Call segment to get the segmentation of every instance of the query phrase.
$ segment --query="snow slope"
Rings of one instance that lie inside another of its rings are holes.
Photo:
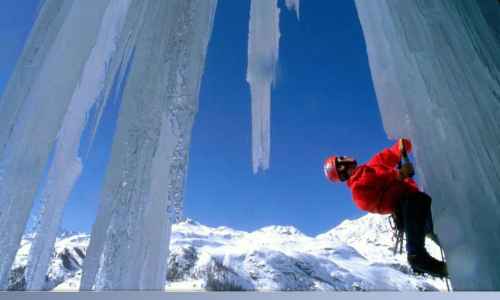
[[[392,234],[386,216],[367,215],[357,220],[347,220],[331,230],[315,237],[308,236],[291,226],[268,226],[252,232],[237,231],[227,227],[212,228],[190,220],[173,225],[166,288],[171,291],[192,290],[256,290],[263,291],[286,290],[445,290],[445,283],[441,280],[426,276],[416,276],[411,272],[404,255],[393,256],[393,248]],[[45,288],[57,291],[77,290],[79,286],[82,262],[89,240],[88,234],[70,234],[58,238],[54,255]],[[9,284],[11,289],[22,289],[25,284],[20,276],[25,267],[32,236],[25,236],[18,252]],[[434,245],[428,245],[433,255],[439,254],[439,249]]]

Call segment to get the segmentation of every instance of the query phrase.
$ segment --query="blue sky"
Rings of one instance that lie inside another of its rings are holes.
[[[362,162],[381,149],[393,143],[385,137],[372,85],[363,37],[353,1],[301,1],[300,22],[296,20],[294,13],[282,8],[280,17],[281,41],[277,83],[272,94],[271,141],[271,168],[267,171],[253,176],[251,164],[251,132],[250,93],[245,78],[246,72],[249,0],[219,0],[212,39],[209,46],[206,67],[200,93],[200,106],[193,132],[185,200],[185,215],[204,224],[212,226],[226,226],[249,231],[273,224],[294,225],[306,234],[315,235],[330,229],[346,218],[355,218],[364,214],[353,205],[349,191],[343,184],[330,184],[324,177],[322,171],[323,159],[332,154],[352,155]],[[65,211],[63,226],[69,230],[89,231],[94,220],[105,166],[109,156],[110,140],[118,105],[108,107],[105,116],[108,120],[100,127],[95,146],[84,161],[85,169],[71,196]],[[0,3],[0,36],[2,43],[0,50],[0,91],[2,91],[32,25],[38,0],[9,1]]]

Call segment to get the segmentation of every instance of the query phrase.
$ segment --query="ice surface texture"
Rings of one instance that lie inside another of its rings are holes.
[[[6,288],[7,275],[11,266],[32,207],[36,189],[42,178],[44,169],[71,99],[81,77],[82,70],[96,41],[102,17],[109,1],[92,0],[88,1],[47,1],[41,10],[13,76],[0,103],[0,127],[2,131],[0,135],[0,251],[0,289]]]
[[[171,223],[167,216],[168,199],[172,193],[182,193],[183,186],[178,177],[184,176],[191,128],[197,110],[199,89],[206,51],[217,1],[195,0],[177,0],[173,1],[134,1],[129,9],[130,31],[136,31],[129,73],[127,77],[115,136],[97,218],[92,230],[91,240],[83,268],[81,289],[162,289],[166,271],[166,258],[168,254],[168,233]]]
[[[254,174],[261,170],[265,170],[269,168],[270,161],[271,141],[271,88],[275,84],[276,70],[278,62],[280,33],[279,25],[280,15],[280,11],[277,0],[251,0],[249,27],[248,46],[247,81],[250,85],[251,99],[252,127],[252,165]],[[286,0],[285,5],[290,10],[294,10],[299,20],[299,0]]]
[[[452,281],[456,290],[500,290],[500,203],[500,71],[500,10],[496,0],[475,1],[469,0],[414,1],[385,0],[381,1],[355,0],[367,45],[370,67],[385,130],[390,138],[405,136],[410,137],[414,143],[417,172],[425,190],[434,198],[433,211],[435,218],[435,226],[445,248]]]
[[[0,289],[5,289],[10,269],[29,215],[38,186],[43,184],[45,169],[48,175],[43,191],[42,208],[27,270],[28,288],[39,289],[42,285],[64,205],[83,167],[79,152],[82,133],[91,118],[94,135],[109,95],[117,88],[122,96],[116,132],[113,141],[112,152],[87,258],[84,263],[82,289],[163,289],[171,221],[180,216],[191,131],[198,104],[199,88],[217,0],[148,0],[104,0],[72,1],[48,0],[44,2],[21,57],[0,101],[0,223]],[[89,119],[90,111],[97,114]]]
[[[36,230],[36,235],[30,251],[30,257],[26,275],[27,288],[31,290],[41,290],[44,284],[49,262],[53,247],[62,217],[63,209],[72,189],[82,170],[82,165],[78,152],[83,131],[85,127],[87,116],[98,98],[104,90],[107,67],[116,49],[115,42],[121,32],[130,0],[111,0],[105,12],[98,35],[97,40],[85,65],[77,87],[74,92],[62,125],[55,148],[52,163],[48,175],[48,181],[42,197],[43,208],[39,218],[39,223]]]

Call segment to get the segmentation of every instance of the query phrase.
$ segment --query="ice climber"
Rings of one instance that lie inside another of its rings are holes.
[[[325,176],[332,182],[346,182],[352,193],[353,200],[357,207],[367,212],[381,214],[393,214],[400,228],[406,235],[406,246],[408,262],[414,271],[420,273],[427,273],[434,276],[443,277],[448,276],[446,264],[432,257],[425,248],[425,235],[434,236],[431,211],[431,197],[418,189],[415,181],[411,178],[415,172],[410,162],[401,163],[399,170],[395,168],[401,161],[403,154],[411,151],[412,145],[408,139],[400,139],[391,147],[383,150],[370,159],[367,163],[358,166],[355,159],[345,156],[332,156],[326,159],[324,166]]]

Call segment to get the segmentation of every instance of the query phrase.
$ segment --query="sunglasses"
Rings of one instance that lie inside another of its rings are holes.
[[[351,160],[346,160],[347,156],[338,156],[340,157],[336,157],[335,162],[336,169],[339,176],[340,181],[344,181],[348,179],[348,175],[347,171],[348,169],[348,165],[352,164],[354,162]]]

